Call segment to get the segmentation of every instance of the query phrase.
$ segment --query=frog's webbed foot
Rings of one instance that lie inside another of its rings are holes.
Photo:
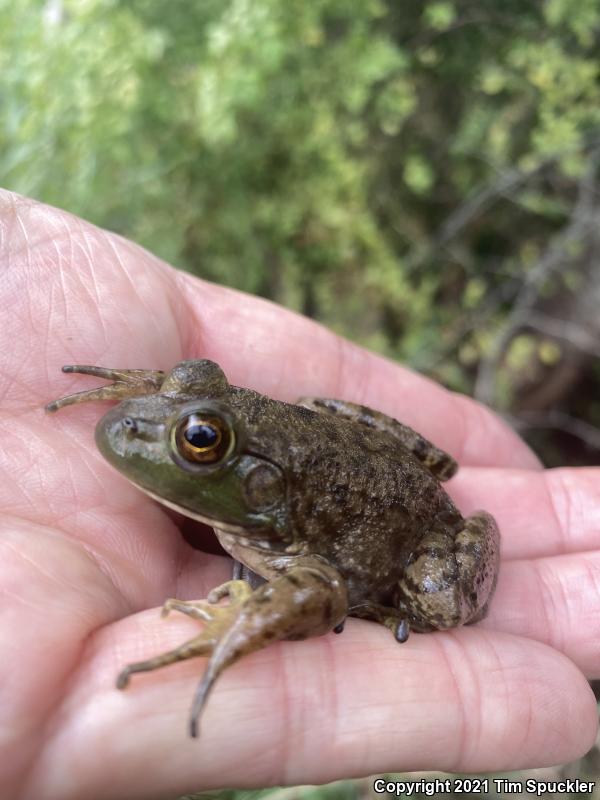
[[[347,614],[347,599],[345,586],[336,570],[323,563],[310,561],[253,590],[246,581],[239,580],[229,581],[211,591],[206,600],[194,601],[168,600],[163,607],[163,616],[172,610],[177,610],[202,621],[206,625],[200,634],[176,648],[149,660],[128,665],[117,677],[117,688],[124,689],[132,673],[151,670],[192,657],[211,655],[193,702],[190,719],[190,734],[195,738],[198,734],[198,720],[216,680],[223,670],[245,655],[263,648],[272,642],[284,639],[300,639],[325,633],[337,625]],[[219,602],[226,597],[229,601],[226,605]]]
[[[113,381],[110,385],[79,392],[69,395],[48,403],[45,407],[46,411],[53,412],[70,405],[88,401],[107,400],[121,400],[132,397],[153,394],[159,391],[165,379],[165,372],[158,370],[116,369],[83,365],[67,365],[62,367],[63,372],[89,375]]]

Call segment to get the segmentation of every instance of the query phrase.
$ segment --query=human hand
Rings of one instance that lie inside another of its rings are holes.
[[[395,770],[498,771],[553,764],[579,756],[593,743],[597,722],[596,703],[584,677],[600,677],[600,506],[599,469],[542,470],[528,448],[489,411],[403,368],[348,343],[318,325],[267,302],[207,283],[173,270],[137,246],[54,209],[6,193],[0,194],[1,411],[0,486],[1,612],[0,795],[20,800],[172,798],[187,791],[223,787],[310,783]],[[503,565],[489,617],[477,626],[412,637],[400,646],[382,626],[350,618],[342,635],[276,644],[243,660],[222,675],[204,713],[200,740],[187,738],[188,706],[205,662],[195,659],[136,679],[124,694],[113,687],[117,672],[126,664],[165,651],[197,633],[198,625],[184,616],[161,620],[157,609],[169,595],[196,600],[230,576],[230,560],[193,550],[182,538],[175,518],[109,467],[94,447],[93,426],[106,407],[90,403],[48,418],[41,409],[47,401],[83,386],[81,377],[67,378],[59,371],[63,362],[168,369],[183,358],[207,357],[219,362],[232,382],[287,401],[302,395],[336,396],[370,405],[409,424],[458,458],[462,469],[447,487],[465,514],[482,507],[494,514],[502,532]]]

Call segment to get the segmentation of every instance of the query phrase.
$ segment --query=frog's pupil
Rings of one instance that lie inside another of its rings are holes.
[[[205,424],[194,423],[187,427],[184,433],[185,438],[191,446],[197,449],[208,449],[214,446],[218,441],[218,434],[216,430],[213,426]]]

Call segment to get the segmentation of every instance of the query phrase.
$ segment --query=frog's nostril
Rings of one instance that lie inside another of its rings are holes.
[[[121,423],[124,428],[129,432],[133,433],[137,432],[137,423],[133,418],[129,417],[124,417]]]

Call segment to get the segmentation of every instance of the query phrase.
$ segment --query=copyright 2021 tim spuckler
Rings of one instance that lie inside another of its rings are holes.
[[[381,778],[376,779],[373,786],[374,793],[408,797],[417,795],[436,796],[446,794],[476,794],[487,795],[490,790],[504,794],[528,794],[539,797],[548,793],[570,795],[591,793],[595,787],[595,781],[585,781],[578,779],[548,780],[529,779],[521,780],[511,780],[504,778],[444,778],[392,781]]]

